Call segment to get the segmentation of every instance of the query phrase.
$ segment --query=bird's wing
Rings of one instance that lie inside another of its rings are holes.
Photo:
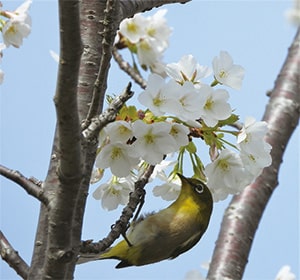
[[[203,232],[202,230],[197,232],[187,240],[174,249],[170,256],[170,259],[173,259],[192,248],[200,239],[203,234]]]

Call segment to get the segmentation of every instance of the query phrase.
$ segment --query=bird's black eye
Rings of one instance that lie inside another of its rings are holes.
[[[204,189],[203,185],[201,184],[196,184],[198,185],[194,185],[195,191],[200,194],[203,193]]]

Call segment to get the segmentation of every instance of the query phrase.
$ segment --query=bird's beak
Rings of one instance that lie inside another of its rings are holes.
[[[187,181],[187,178],[182,175],[183,174],[178,173],[177,174],[181,180],[182,181]]]

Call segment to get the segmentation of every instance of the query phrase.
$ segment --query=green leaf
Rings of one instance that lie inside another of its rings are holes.
[[[128,106],[127,109],[127,115],[130,119],[130,120],[134,121],[138,119],[138,117],[137,108],[134,106]]]
[[[231,116],[225,120],[221,120],[218,122],[218,126],[221,127],[226,125],[230,125],[235,123],[235,122],[239,120],[239,116],[235,114],[231,114]]]

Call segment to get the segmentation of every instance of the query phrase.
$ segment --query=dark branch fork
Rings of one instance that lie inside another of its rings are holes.
[[[104,238],[98,242],[93,243],[91,240],[83,241],[81,245],[80,253],[84,254],[88,253],[92,253],[97,254],[109,247],[121,234],[124,234],[128,227],[129,221],[132,218],[135,211],[138,206],[142,201],[144,197],[145,193],[144,188],[148,181],[153,171],[155,166],[150,165],[141,176],[135,183],[135,190],[130,194],[129,201],[126,207],[124,208],[120,217],[115,223],[112,227],[110,233]]]
[[[124,105],[126,101],[132,97],[134,93],[131,89],[131,84],[130,82],[122,94],[114,99],[111,103],[108,109],[101,114],[97,117],[94,117],[87,128],[83,130],[82,134],[86,139],[90,139],[97,136],[103,127],[107,125],[109,123],[114,121],[116,117],[117,114],[122,107]]]

